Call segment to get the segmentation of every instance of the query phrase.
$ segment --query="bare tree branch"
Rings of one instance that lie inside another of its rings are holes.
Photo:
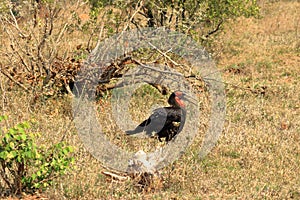
[[[5,72],[3,68],[2,69],[2,65],[0,71],[4,76],[6,76],[8,78],[13,82],[23,89],[27,92],[29,92],[29,89],[27,88],[22,84],[18,81],[13,78],[9,73]]]

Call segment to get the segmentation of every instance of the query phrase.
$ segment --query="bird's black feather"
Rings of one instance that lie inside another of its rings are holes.
[[[144,131],[147,135],[152,136],[153,133],[156,133],[160,142],[162,137],[163,138],[168,142],[180,132],[181,132],[185,122],[185,117],[186,113],[184,109],[182,108],[166,107],[161,108],[155,109],[150,117],[142,122],[139,126],[137,126],[134,130],[126,131],[127,134],[130,135],[142,132]]]

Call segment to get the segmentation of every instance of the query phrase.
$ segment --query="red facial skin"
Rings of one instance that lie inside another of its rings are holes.
[[[175,91],[176,98],[175,96],[175,100],[179,107],[184,108],[185,106],[184,102],[181,100],[183,96],[183,93],[179,91],[177,91],[176,93]]]

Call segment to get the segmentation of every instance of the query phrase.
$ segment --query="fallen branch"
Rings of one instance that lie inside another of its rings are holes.
[[[106,176],[107,176],[112,179],[115,180],[121,181],[125,181],[130,180],[130,177],[129,176],[125,176],[121,175],[111,172],[107,171],[100,172],[103,174]]]

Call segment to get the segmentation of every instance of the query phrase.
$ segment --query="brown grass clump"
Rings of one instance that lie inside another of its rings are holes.
[[[31,98],[18,91],[8,91],[1,75],[1,113],[11,116],[9,123],[14,124],[22,120],[33,119],[38,123],[32,129],[42,133],[40,140],[41,145],[57,142],[65,135],[65,140],[76,147],[76,168],[58,180],[55,185],[50,188],[45,193],[49,199],[203,199],[300,199],[300,193],[300,90],[300,48],[299,37],[300,1],[260,1],[262,16],[258,19],[250,19],[240,18],[227,24],[224,28],[224,33],[219,35],[214,47],[216,51],[218,67],[223,71],[223,80],[228,84],[226,88],[227,102],[227,112],[226,121],[223,133],[217,145],[209,155],[203,160],[199,160],[197,156],[202,142],[202,133],[195,139],[193,143],[179,159],[159,172],[162,178],[152,183],[149,190],[139,190],[135,185],[138,180],[130,179],[123,181],[114,180],[101,173],[106,170],[84,147],[77,134],[73,123],[70,104],[71,98],[66,96],[55,100],[46,100],[34,105],[30,103]],[[113,119],[107,116],[103,122],[107,125],[111,124],[107,133],[111,140],[125,148],[136,150],[141,146],[149,150],[159,144],[154,139],[140,140],[126,137],[113,123]],[[109,116],[109,109],[110,99],[103,98],[98,102],[99,112],[99,119],[103,115]],[[143,118],[148,113],[142,113],[137,109],[131,109],[137,121]],[[160,97],[158,102],[154,102],[154,94],[152,100],[141,105],[151,109],[152,103],[164,103],[164,97]]]

